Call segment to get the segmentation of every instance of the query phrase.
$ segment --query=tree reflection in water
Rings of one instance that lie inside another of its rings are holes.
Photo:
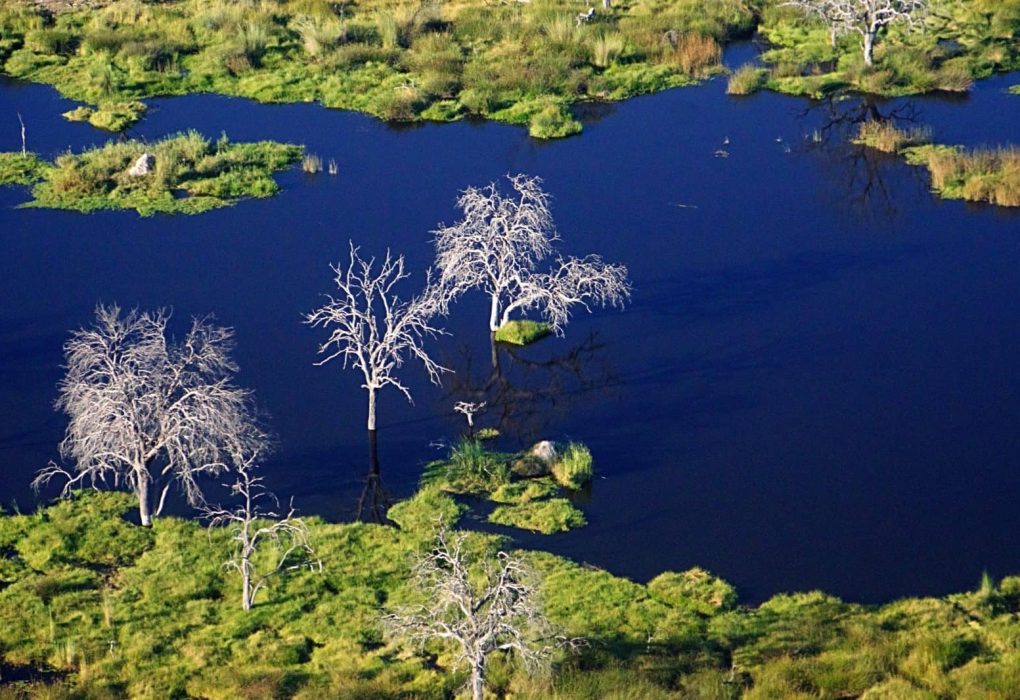
[[[799,114],[799,118],[808,123],[801,151],[821,154],[823,165],[829,172],[819,180],[830,184],[833,206],[849,213],[862,220],[885,221],[895,219],[898,214],[896,187],[890,187],[890,176],[898,172],[902,157],[854,143],[861,124],[872,121],[889,122],[896,126],[919,126],[921,113],[913,101],[892,102],[884,111],[879,100],[872,96],[848,98],[844,96],[832,96],[811,104]],[[927,190],[928,186],[923,169],[910,169]]]
[[[617,377],[610,364],[605,344],[594,330],[580,342],[563,351],[542,355],[539,346],[524,348],[497,342],[490,335],[490,354],[488,366],[479,372],[476,360],[469,347],[461,347],[461,359],[455,364],[456,372],[446,383],[449,389],[443,399],[451,405],[459,401],[485,404],[484,412],[476,416],[476,429],[494,428],[506,439],[517,445],[524,446],[548,437],[545,433],[555,418],[594,396],[608,392],[617,382]]]

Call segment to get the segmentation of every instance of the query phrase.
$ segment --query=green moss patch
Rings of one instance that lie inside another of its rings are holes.
[[[585,526],[587,522],[583,514],[565,498],[553,498],[546,500],[529,501],[511,505],[501,505],[495,508],[488,518],[489,522],[533,531],[548,535]]]
[[[37,181],[32,191],[33,200],[24,206],[63,209],[87,212],[108,209],[132,209],[145,216],[161,213],[174,214],[194,214],[233,204],[242,198],[271,196],[280,189],[270,174],[288,166],[301,156],[302,147],[272,142],[232,143],[224,137],[214,143],[194,131],[150,143],[133,140],[108,143],[79,154],[66,153],[49,166],[21,162],[21,171]],[[150,156],[147,173],[137,175],[131,171],[145,153]],[[0,172],[6,162],[19,163],[14,154],[4,154],[0,159]]]
[[[95,107],[82,106],[64,113],[63,116],[70,121],[81,122],[86,122],[97,128],[113,132],[120,132],[135,124],[143,116],[147,109],[143,102],[134,100],[123,102],[105,102]]]
[[[551,327],[548,323],[529,320],[511,320],[501,326],[495,333],[496,342],[502,342],[520,346],[525,346],[547,336],[551,333]]]

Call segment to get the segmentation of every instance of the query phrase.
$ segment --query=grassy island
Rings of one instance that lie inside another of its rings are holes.
[[[974,79],[1019,66],[1020,5],[1015,1],[960,0],[941,5],[924,20],[924,31],[908,32],[894,25],[879,36],[873,66],[863,65],[856,34],[841,35],[833,47],[824,24],[776,0],[689,0],[619,1],[587,11],[570,0],[418,2],[301,0],[272,2],[104,0],[84,10],[74,3],[11,0],[0,7],[0,68],[11,77],[52,84],[66,96],[93,105],[77,116],[107,129],[123,129],[137,117],[136,101],[149,96],[212,92],[271,102],[317,101],[326,106],[366,112],[391,121],[452,120],[473,115],[526,126],[536,138],[562,137],[581,130],[569,107],[583,100],[615,100],[688,84],[722,71],[721,46],[759,30],[769,47],[763,57],[768,68],[745,69],[736,75],[733,92],[746,93],[762,86],[794,94],[817,95],[845,89],[893,95],[942,90],[966,90]]]
[[[232,143],[225,136],[214,143],[194,131],[150,143],[133,140],[113,142],[76,154],[67,153],[48,164],[31,154],[0,153],[0,185],[32,185],[33,200],[23,206],[91,212],[106,209],[132,209],[145,216],[161,213],[174,214],[194,214],[229,205],[243,198],[272,196],[280,188],[270,175],[301,158],[302,147],[272,142]]]
[[[237,579],[221,565],[231,548],[228,532],[177,518],[159,518],[150,530],[128,523],[122,515],[132,510],[132,498],[119,493],[86,493],[28,515],[0,515],[0,669],[7,684],[0,687],[0,698],[454,698],[466,677],[451,670],[452,656],[442,646],[419,653],[388,641],[380,627],[380,608],[407,599],[409,563],[428,541],[415,528],[308,521],[310,539],[323,563],[322,572],[304,570],[275,580],[265,598],[246,614],[236,603]],[[543,552],[521,553],[540,575],[544,613],[564,632],[588,640],[580,653],[559,658],[551,678],[531,677],[494,657],[487,676],[493,697],[578,699],[611,697],[634,699],[695,698],[707,700],[858,697],[867,699],[1012,698],[1020,684],[1020,578],[985,579],[977,591],[940,598],[906,599],[875,607],[850,604],[819,592],[778,595],[757,607],[742,607],[732,586],[700,569],[664,573],[644,585]],[[475,534],[471,546],[484,550],[498,546],[493,536]]]

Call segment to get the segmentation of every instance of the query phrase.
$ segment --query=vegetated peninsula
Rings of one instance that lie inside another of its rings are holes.
[[[429,545],[429,525],[329,524],[315,518],[307,520],[307,534],[322,567],[280,576],[248,612],[237,603],[241,580],[222,564],[234,548],[230,530],[172,517],[157,518],[150,529],[131,524],[122,515],[134,506],[128,494],[85,492],[32,515],[0,515],[0,643],[5,681],[14,680],[0,695],[12,698],[454,698],[468,678],[454,647],[434,642],[415,652],[386,635],[378,608],[417,602],[410,566]],[[555,656],[550,675],[529,676],[524,669],[493,653],[486,667],[486,697],[541,698],[701,698],[720,700],[779,698],[1009,698],[1020,685],[1020,661],[1015,642],[1020,634],[1020,579],[984,580],[976,591],[939,598],[905,599],[878,607],[850,604],[820,592],[778,595],[756,607],[740,606],[733,587],[701,569],[663,573],[644,585],[544,552],[514,552],[537,575],[544,616],[565,636],[585,640],[575,653]],[[469,532],[464,545],[480,557],[501,545],[494,536]]]
[[[194,131],[150,143],[134,140],[110,142],[78,154],[66,153],[50,164],[30,153],[0,153],[0,185],[31,185],[33,199],[23,206],[90,212],[107,209],[131,209],[143,215],[166,214],[196,214],[232,204],[243,198],[272,196],[280,189],[271,175],[297,161],[303,152],[303,147],[273,142],[233,143],[225,136],[213,142]]]
[[[317,101],[329,107],[363,111],[391,121],[451,120],[473,115],[528,126],[532,135],[548,139],[581,131],[569,105],[584,100],[615,100],[691,83],[721,71],[721,46],[759,31],[770,47],[763,57],[766,66],[741,73],[743,92],[763,86],[812,96],[846,88],[889,95],[968,88],[973,79],[1018,66],[1019,4],[984,0],[906,3],[896,0],[851,0],[848,5],[918,5],[903,22],[891,22],[872,31],[870,52],[861,53],[861,39],[851,22],[837,25],[814,9],[833,4],[811,0],[806,8],[775,0],[664,0],[642,2],[606,0],[588,10],[569,0],[466,0],[409,2],[305,0],[274,2],[184,0],[156,3],[118,0],[79,10],[63,3],[12,0],[0,7],[0,65],[8,76],[52,84],[70,98],[94,105],[72,115],[108,129],[123,128],[142,114],[134,101],[148,96],[213,92],[271,102]]]

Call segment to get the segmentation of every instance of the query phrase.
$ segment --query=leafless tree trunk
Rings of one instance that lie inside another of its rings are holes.
[[[384,625],[391,634],[420,646],[436,641],[447,642],[457,650],[455,664],[469,666],[472,698],[482,700],[484,692],[486,665],[489,656],[497,651],[512,654],[530,671],[547,668],[553,651],[558,647],[579,645],[580,641],[554,636],[538,604],[534,573],[520,560],[504,552],[498,552],[495,562],[481,561],[480,577],[475,575],[477,567],[464,546],[468,535],[461,533],[451,534],[440,526],[433,548],[418,560],[414,570],[413,584],[430,599],[428,604],[400,608],[384,616]]]
[[[232,495],[239,498],[240,503],[231,509],[204,505],[201,512],[210,521],[210,527],[224,526],[232,529],[235,551],[224,565],[241,575],[241,606],[246,612],[251,609],[260,590],[265,587],[271,577],[285,571],[305,567],[321,570],[321,562],[314,559],[315,554],[308,540],[308,532],[305,523],[297,516],[292,504],[285,516],[279,516],[276,512],[262,509],[262,502],[268,500],[278,506],[277,497],[264,488],[261,477],[255,476],[257,453],[248,456],[234,455],[237,480],[229,487]],[[253,560],[255,556],[268,541],[276,550],[275,563],[264,571],[260,571]],[[295,552],[302,552],[303,558],[295,563],[291,558]]]
[[[20,112],[17,115],[20,124],[21,146],[21,151],[23,156],[27,155],[26,128]]]
[[[170,315],[162,310],[151,313],[132,311],[122,315],[118,306],[97,306],[94,326],[74,332],[64,348],[68,371],[60,384],[57,407],[69,415],[69,424],[60,448],[62,458],[74,462],[70,471],[52,463],[38,474],[32,484],[38,489],[56,476],[65,479],[62,496],[83,483],[123,483],[137,495],[141,524],[151,526],[152,517],[160,514],[170,483],[177,482],[191,505],[201,505],[204,499],[196,478],[203,474],[217,474],[227,469],[229,451],[260,452],[268,439],[255,420],[249,391],[234,386],[231,379],[237,368],[231,359],[232,331],[195,318],[180,344],[167,339],[166,328]],[[154,512],[151,489],[158,484],[162,489]]]
[[[457,292],[478,287],[490,296],[489,330],[494,332],[507,322],[515,311],[538,310],[559,334],[569,318],[569,308],[578,304],[588,308],[588,301],[604,305],[621,305],[631,294],[625,266],[606,264],[597,257],[559,259],[553,270],[547,273],[539,272],[538,265],[554,252],[554,243],[559,240],[549,207],[549,196],[542,190],[540,178],[517,175],[508,177],[516,195],[504,196],[493,182],[483,188],[467,188],[456,202],[465,215],[460,222],[434,230],[440,279],[444,286]]]
[[[449,289],[433,283],[427,272],[425,291],[405,302],[392,291],[398,283],[411,276],[404,270],[404,256],[392,257],[388,251],[379,268],[375,267],[375,259],[364,260],[359,256],[357,248],[351,242],[349,264],[344,267],[339,264],[333,267],[339,296],[328,296],[328,302],[305,317],[308,324],[331,329],[330,337],[319,347],[319,353],[325,357],[316,363],[322,365],[336,358],[342,358],[344,368],[351,367],[360,371],[368,394],[367,428],[370,432],[376,430],[376,391],[387,385],[395,386],[413,404],[410,391],[394,374],[408,357],[421,361],[433,383],[439,383],[440,373],[448,370],[432,360],[423,348],[425,339],[442,334],[443,330],[432,325],[433,317],[446,314],[451,293]]]

